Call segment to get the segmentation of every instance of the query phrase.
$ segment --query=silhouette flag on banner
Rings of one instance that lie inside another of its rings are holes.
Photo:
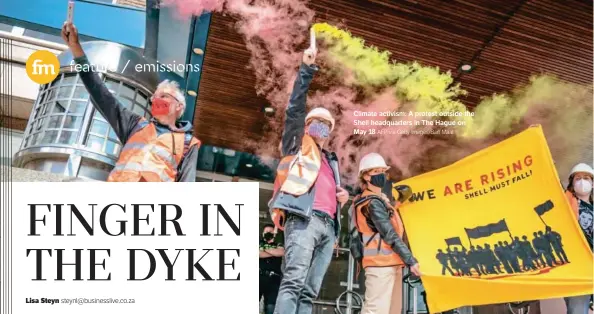
[[[554,206],[554,205],[551,200],[549,200],[544,203],[539,205],[534,208],[535,212],[540,216],[552,209]]]
[[[451,238],[445,239],[445,241],[448,246],[453,245],[462,245],[461,239],[458,237],[455,237]]]
[[[472,229],[464,228],[469,238],[476,239],[490,236],[496,233],[505,232],[510,232],[504,218],[498,222],[486,225],[487,226],[480,226]]]

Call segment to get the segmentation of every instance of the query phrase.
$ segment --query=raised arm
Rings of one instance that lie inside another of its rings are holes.
[[[62,37],[73,53],[75,63],[81,66],[81,70],[79,75],[89,93],[91,101],[95,107],[105,118],[111,126],[121,142],[125,143],[141,117],[141,116],[123,107],[116,98],[111,94],[98,74],[93,71],[79,41],[76,27],[74,25],[65,23],[62,29]]]
[[[309,49],[304,52],[303,62],[300,67],[293,88],[285,114],[285,125],[282,137],[282,152],[283,156],[295,154],[299,149],[304,132],[306,112],[306,100],[309,87],[315,73],[319,69],[314,65],[315,57],[315,51]]]

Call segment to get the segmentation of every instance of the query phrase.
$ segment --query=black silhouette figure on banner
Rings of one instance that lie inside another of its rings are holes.
[[[551,227],[547,226],[546,229],[546,236],[550,243],[551,243],[556,255],[559,259],[561,264],[569,263],[568,259],[565,253],[563,248],[562,239],[560,234],[554,231],[553,231]]]
[[[478,255],[479,253],[476,251],[474,246],[470,246],[470,250],[468,254],[468,258],[470,266],[475,269],[475,270],[479,276],[483,274],[483,273],[480,267]]]
[[[512,268],[510,260],[507,255],[504,249],[502,240],[501,242],[500,240],[496,246],[495,244],[495,253],[503,265],[505,271],[509,274],[513,274],[514,272]]]
[[[553,253],[553,246],[548,237],[546,237],[542,231],[538,231],[538,233],[539,237],[543,239],[543,248],[546,256],[547,254],[551,261],[551,267],[555,265],[556,264],[558,264],[555,256]]]
[[[457,247],[455,248],[454,249],[454,253],[453,253],[456,259],[457,264],[460,270],[461,275],[469,275],[469,268],[464,256],[464,253],[459,251]]]
[[[488,274],[492,274],[492,271],[489,266],[489,254],[485,244],[485,247],[478,246],[476,247],[480,250],[481,262],[481,266],[485,273]]]
[[[523,240],[523,246],[530,252],[529,257],[530,255],[531,259],[537,268],[541,268],[545,267],[545,263],[541,256],[537,253],[536,249],[528,239],[528,237],[524,235],[522,238]]]
[[[516,253],[513,249],[508,243],[507,241],[504,241],[504,247],[506,254],[508,257],[510,261],[512,268],[516,273],[521,272],[521,269],[519,265],[518,257]]]
[[[462,262],[462,268],[464,275],[470,276],[472,275],[471,271],[471,267],[468,257],[467,251],[465,247],[462,247],[462,249],[458,254],[459,257]]]
[[[497,274],[501,273],[500,264],[500,263],[492,250],[489,244],[485,244],[485,255],[487,271],[492,274]]]
[[[447,255],[449,256],[450,262],[451,265],[454,270],[456,270],[456,275],[460,276],[462,273],[462,271],[457,260],[455,255],[448,246],[447,251]]]
[[[546,261],[546,265],[550,266],[548,267],[553,267],[552,252],[552,250],[550,244],[546,238],[542,236],[542,232],[534,232],[533,235],[534,235],[533,244],[534,247],[537,252],[538,256]]]
[[[515,237],[512,245],[518,254],[522,263],[522,271],[537,270],[537,268],[534,264],[532,254],[532,248],[529,242],[524,240],[528,238],[525,236],[523,236],[524,241],[520,240],[519,237]]]
[[[454,274],[452,270],[448,264],[449,264],[450,258],[447,254],[442,251],[442,249],[438,249],[438,253],[437,253],[436,257],[443,267],[442,268],[442,275],[445,275],[446,270],[453,276]]]
[[[439,248],[436,257],[442,266],[442,275],[446,274],[446,269],[452,276],[471,276],[475,273],[479,276],[487,275],[516,274],[566,264],[569,260],[563,248],[562,237],[558,232],[553,231],[551,227],[547,225],[542,216],[554,208],[552,201],[548,200],[533,209],[545,226],[545,231],[537,231],[533,233],[534,237],[531,242],[527,235],[513,237],[505,219],[497,222],[471,228],[464,228],[470,245],[468,251],[459,236],[445,239],[447,246],[446,252]],[[472,240],[490,237],[494,234],[508,232],[510,241],[500,241],[492,247],[490,242],[482,245],[473,245]],[[453,246],[460,246],[461,250],[457,247],[449,248]]]

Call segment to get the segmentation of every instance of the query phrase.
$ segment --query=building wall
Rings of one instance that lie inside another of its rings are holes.
[[[5,166],[10,166],[11,164],[13,155],[18,152],[22,142],[23,138],[23,133],[22,131],[2,129],[1,134],[1,140],[3,144],[8,142],[10,151],[8,150],[6,146],[1,150],[0,159],[2,161],[1,164]]]

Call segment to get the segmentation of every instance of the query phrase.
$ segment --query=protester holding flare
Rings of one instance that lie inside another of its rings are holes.
[[[282,136],[282,159],[277,169],[274,194],[270,204],[273,219],[278,227],[284,228],[285,242],[285,254],[283,275],[275,310],[276,314],[312,313],[313,307],[312,301],[317,298],[325,274],[331,261],[333,249],[337,241],[340,230],[340,209],[348,200],[348,192],[340,186],[338,160],[335,154],[324,149],[330,134],[334,127],[335,121],[330,112],[323,108],[315,108],[306,114],[306,99],[309,86],[314,74],[318,69],[314,64],[316,53],[315,44],[303,53],[303,63],[300,67],[286,111],[285,127]],[[284,223],[280,222],[281,216],[285,216]]]
[[[115,167],[108,177],[108,181],[125,182],[160,182],[177,181],[194,182],[196,178],[196,167],[200,143],[192,134],[192,124],[186,121],[177,121],[182,115],[186,106],[184,95],[176,83],[166,80],[160,83],[151,99],[152,104],[151,109],[153,117],[150,121],[124,107],[110,92],[97,73],[93,72],[88,60],[80,44],[76,27],[70,23],[65,23],[62,29],[61,36],[71,50],[77,64],[81,65],[84,70],[79,73],[80,77],[89,93],[92,102],[95,107],[109,123],[120,141],[124,146]]]
[[[593,204],[593,186],[594,170],[588,165],[584,163],[580,163],[573,167],[570,174],[566,191],[566,195],[579,222],[579,224],[591,250],[593,247],[593,219],[594,215]],[[566,297],[565,301],[567,308],[567,314],[583,314],[588,313],[590,299],[591,295],[583,295],[585,296]]]
[[[389,314],[402,313],[402,270],[404,266],[409,266],[412,273],[417,276],[421,275],[418,263],[402,239],[404,228],[398,212],[390,204],[388,199],[381,191],[386,182],[386,172],[388,168],[382,156],[376,153],[369,153],[362,158],[359,165],[359,177],[363,190],[362,194],[356,198],[355,204],[356,216],[356,225],[363,243],[363,252],[362,263],[365,270],[365,300],[361,314]],[[402,186],[397,188],[399,195],[397,196],[398,202],[402,202],[410,197],[410,188]]]

